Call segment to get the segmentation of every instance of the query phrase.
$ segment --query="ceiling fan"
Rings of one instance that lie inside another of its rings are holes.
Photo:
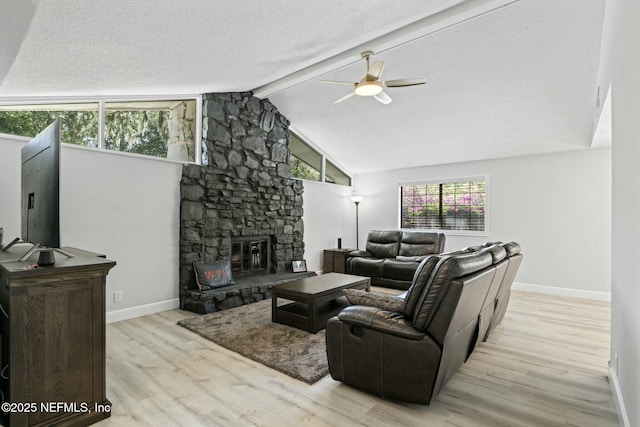
[[[321,82],[326,83],[353,86],[353,91],[335,101],[334,104],[341,102],[355,95],[366,96],[372,96],[377,100],[383,104],[388,104],[393,100],[384,92],[384,88],[404,87],[425,84],[426,82],[424,78],[400,79],[384,81],[379,81],[384,67],[384,62],[378,61],[370,65],[370,60],[373,55],[373,51],[366,51],[361,54],[363,59],[365,59],[367,64],[367,71],[365,77],[358,82],[353,82],[329,80],[320,80]]]

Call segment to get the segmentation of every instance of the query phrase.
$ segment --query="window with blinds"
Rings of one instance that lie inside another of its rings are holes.
[[[449,180],[445,182],[433,181],[405,184],[400,184],[400,227],[408,229],[454,230],[465,231],[482,232],[486,231],[486,177],[477,177],[469,179]]]

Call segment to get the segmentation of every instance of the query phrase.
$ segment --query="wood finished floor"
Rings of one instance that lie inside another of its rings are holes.
[[[581,426],[619,426],[606,374],[609,355],[610,303],[514,291],[505,318],[486,343],[481,344],[448,383],[430,406],[396,403],[365,394],[333,380],[328,376],[313,385],[307,385],[216,345],[176,325],[176,321],[193,316],[192,313],[175,310],[107,325],[107,395],[113,404],[112,417],[96,425],[102,426],[300,426]]]

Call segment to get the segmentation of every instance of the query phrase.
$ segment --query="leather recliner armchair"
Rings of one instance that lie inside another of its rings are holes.
[[[411,286],[404,297],[401,311],[390,311],[384,306],[355,305],[346,308],[328,321],[326,331],[327,354],[330,373],[333,379],[385,398],[413,403],[428,404],[471,353],[479,340],[485,339],[490,331],[504,315],[496,309],[508,303],[508,293],[502,288],[509,289],[522,259],[518,244],[512,243],[507,245],[493,244],[485,248],[469,248],[456,252],[429,256],[419,264]],[[509,267],[513,257],[514,262],[511,271]]]

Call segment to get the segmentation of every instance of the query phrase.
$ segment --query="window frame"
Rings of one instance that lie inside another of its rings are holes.
[[[98,131],[96,147],[85,146],[71,143],[64,143],[64,146],[87,150],[96,150],[102,153],[106,153],[150,159],[182,164],[201,164],[202,150],[202,95],[186,94],[174,94],[176,95],[138,96],[112,96],[92,97],[88,96],[72,97],[21,98],[13,100],[0,101],[0,107],[13,107],[11,111],[20,111],[20,107],[24,106],[23,111],[28,110],[28,106],[47,105],[54,105],[61,106],[67,104],[72,105],[94,103],[98,104]],[[196,118],[194,138],[194,160],[177,160],[145,154],[127,152],[109,149],[105,148],[105,117],[106,111],[105,104],[110,103],[121,103],[152,102],[155,101],[194,101],[196,109]]]
[[[353,175],[349,173],[337,162],[332,158],[326,155],[327,154],[305,136],[293,126],[289,126],[289,131],[297,137],[302,143],[307,145],[311,149],[321,155],[321,161],[320,180],[318,181],[295,177],[292,174],[292,178],[310,182],[318,182],[349,187],[353,187]],[[326,181],[326,164],[328,160],[335,168],[343,173],[349,180],[349,185],[329,182]],[[290,149],[290,156],[293,156]]]
[[[298,161],[304,164],[311,169],[318,172],[318,179],[301,178],[292,176],[294,178],[312,182],[323,182],[325,163],[325,158],[323,153],[313,145],[311,144],[297,132],[293,131],[290,127],[290,136],[288,150],[289,148],[289,164],[292,165],[292,160],[294,157]],[[300,157],[293,154],[291,137],[293,137],[308,149],[319,157],[319,168],[317,168]]]
[[[490,183],[489,174],[480,174],[478,175],[418,180],[406,181],[400,181],[396,187],[397,215],[396,223],[399,229],[409,231],[426,231],[442,233],[446,235],[465,236],[480,236],[484,237],[489,236],[490,213],[489,204]],[[434,228],[402,228],[402,186],[438,184],[445,184],[461,182],[469,182],[471,181],[484,181],[485,185],[485,199],[484,230],[480,231],[468,230],[454,230]]]
[[[325,157],[324,162],[323,169],[325,172],[324,177],[326,182],[338,185],[348,186],[350,187],[352,183],[352,178],[346,173],[345,173],[343,169],[337,166],[334,162],[329,159]],[[344,184],[337,182],[340,178],[331,181],[327,181],[327,173],[326,173],[329,168],[329,164],[337,173],[341,173],[348,180],[348,184]]]

